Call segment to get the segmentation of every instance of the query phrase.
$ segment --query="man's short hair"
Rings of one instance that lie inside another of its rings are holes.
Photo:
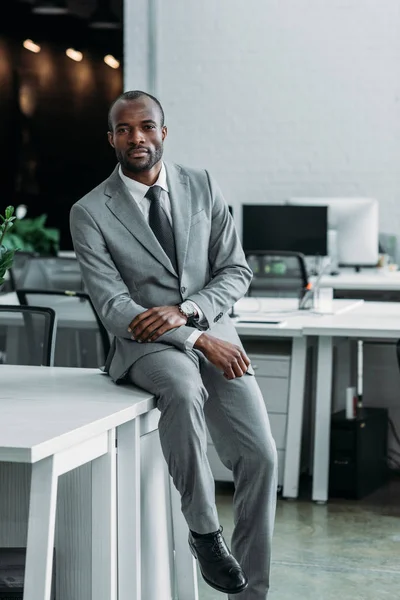
[[[111,116],[112,110],[114,106],[118,101],[123,100],[132,100],[132,101],[144,96],[148,97],[156,103],[159,109],[161,118],[161,126],[164,126],[164,121],[165,117],[163,109],[159,100],[150,94],[143,91],[137,90],[132,91],[127,91],[123,93],[114,100],[109,109],[108,116],[108,125],[109,131],[112,131],[112,123]]]

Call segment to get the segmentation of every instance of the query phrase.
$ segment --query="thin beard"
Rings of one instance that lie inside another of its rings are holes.
[[[122,157],[118,158],[120,163],[124,166],[125,169],[131,173],[135,174],[144,172],[150,170],[155,164],[161,160],[163,153],[163,147],[161,146],[152,156],[152,160],[150,164],[143,167],[136,168],[131,164],[126,161],[123,161]]]

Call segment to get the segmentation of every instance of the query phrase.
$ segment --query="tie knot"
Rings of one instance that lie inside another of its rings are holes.
[[[148,190],[146,194],[146,197],[151,201],[155,200],[159,202],[160,198],[162,190],[161,186],[156,185],[152,185]]]

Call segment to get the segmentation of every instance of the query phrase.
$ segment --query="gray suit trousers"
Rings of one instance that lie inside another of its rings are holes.
[[[249,579],[249,585],[245,592],[232,596],[232,600],[265,600],[268,594],[272,536],[275,517],[277,486],[277,454],[264,401],[254,376],[248,375],[229,381],[198,351],[183,352],[174,348],[143,356],[130,369],[129,378],[134,384],[155,394],[160,412],[159,432],[162,449],[175,485],[181,495],[182,511],[190,529],[201,534],[215,531],[220,527],[215,501],[215,487],[207,456],[207,425],[217,451],[224,465],[232,470],[235,488],[234,499],[234,529],[231,542],[232,552],[244,569]]]

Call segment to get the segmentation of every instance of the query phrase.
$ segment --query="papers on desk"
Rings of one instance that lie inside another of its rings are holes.
[[[283,327],[287,324],[286,321],[274,317],[267,314],[253,314],[249,315],[242,315],[236,319],[236,323],[243,324],[262,324],[263,326],[267,325],[278,327]]]
[[[271,320],[283,321],[289,318],[298,317],[320,317],[326,315],[336,315],[345,313],[353,310],[363,304],[364,300],[340,299],[333,300],[331,311],[325,312],[314,309],[308,309],[306,310],[298,308],[298,298],[292,298],[244,297],[235,304],[234,311],[242,318],[250,318],[250,316],[257,315],[257,319],[266,320]]]
[[[277,313],[287,311],[296,311],[298,308],[298,298],[274,298],[252,297],[244,297],[235,304],[235,312],[247,315],[251,313]]]

